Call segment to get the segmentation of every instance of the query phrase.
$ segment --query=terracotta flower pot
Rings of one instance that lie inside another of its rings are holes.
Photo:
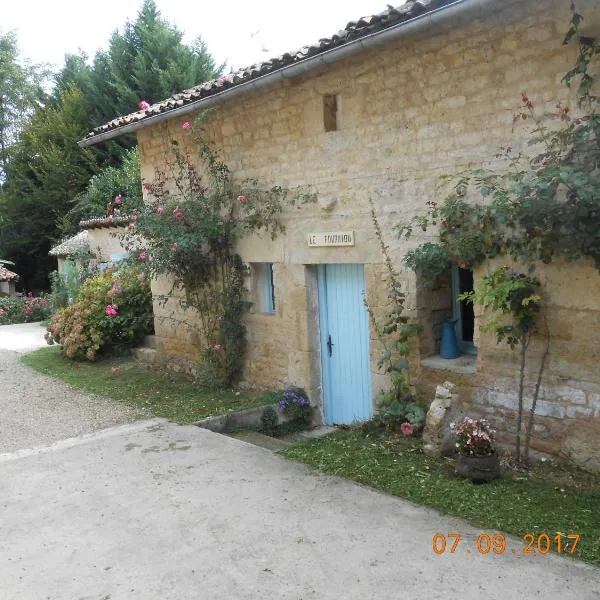
[[[491,481],[500,478],[500,468],[498,455],[494,454],[487,456],[480,456],[462,455],[458,454],[456,460],[456,464],[455,471],[457,475],[467,478],[474,482],[481,483]]]

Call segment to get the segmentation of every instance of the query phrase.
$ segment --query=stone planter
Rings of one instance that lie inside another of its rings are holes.
[[[500,470],[499,459],[497,454],[486,456],[469,456],[458,454],[456,460],[456,466],[455,471],[457,475],[467,478],[476,483],[482,483],[494,480],[500,478]]]

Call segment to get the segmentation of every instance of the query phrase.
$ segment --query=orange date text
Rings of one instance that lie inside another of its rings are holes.
[[[436,533],[432,539],[432,549],[436,555],[462,553],[469,555],[476,553],[485,555],[490,554],[501,555],[507,553],[515,555],[544,555],[553,551],[559,554],[569,553],[573,555],[580,540],[580,534],[564,534],[558,533],[552,536],[546,533],[533,534],[529,533],[522,536],[525,545],[517,547],[509,547],[505,534],[501,533],[488,534],[484,533],[479,534],[476,540],[466,539],[458,533]]]

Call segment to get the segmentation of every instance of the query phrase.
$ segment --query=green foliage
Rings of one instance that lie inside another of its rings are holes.
[[[127,22],[121,31],[115,31],[110,37],[107,50],[98,52],[91,63],[83,55],[68,55],[63,70],[57,75],[57,89],[62,90],[74,87],[81,89],[88,100],[90,125],[95,126],[121,115],[137,111],[140,99],[152,103],[162,100],[176,93],[218,76],[220,70],[199,37],[189,45],[183,44],[183,33],[168,21],[162,18],[154,0],[144,0],[135,20]]]
[[[69,358],[94,361],[100,353],[120,351],[139,343],[142,337],[152,331],[153,320],[151,295],[148,282],[139,265],[123,265],[117,270],[109,270],[89,278],[84,282],[77,302],[54,315],[45,338],[51,344],[55,342],[62,344],[65,355]]]
[[[145,182],[148,193],[148,202],[132,219],[130,230],[122,238],[126,247],[137,252],[140,259],[146,262],[149,276],[166,275],[172,279],[174,288],[179,287],[186,291],[182,306],[191,316],[184,324],[195,334],[204,360],[213,364],[224,385],[229,386],[240,377],[246,348],[246,329],[242,318],[249,305],[245,299],[244,279],[247,269],[235,251],[236,244],[242,238],[254,232],[265,231],[273,238],[284,229],[278,219],[284,207],[313,200],[312,196],[300,193],[292,194],[280,187],[262,189],[255,180],[233,181],[227,166],[219,160],[215,151],[202,136],[201,126],[189,130],[199,151],[206,175],[201,175],[189,153],[182,151],[175,140],[171,140],[165,160],[166,171],[157,171],[154,182]]]
[[[380,392],[377,396],[376,400],[377,412],[373,420],[374,424],[380,427],[391,433],[398,433],[401,429],[402,423],[409,423],[419,430],[424,426],[426,414],[426,409],[410,394],[399,399],[395,389],[392,385],[392,389]]]
[[[122,157],[122,162],[118,167],[108,166],[90,179],[86,189],[75,197],[73,206],[68,215],[69,221],[74,223],[90,217],[104,214],[108,212],[113,213],[115,208],[120,211],[129,214],[140,209],[143,204],[142,186],[140,172],[140,157],[138,147],[125,151]],[[117,206],[107,204],[120,195],[121,204]]]
[[[182,42],[182,33],[161,17],[153,0],[145,0],[135,22],[128,22],[123,31],[112,33],[107,51],[100,51],[90,63],[85,56],[67,56],[64,68],[57,76],[53,93],[43,105],[36,101],[24,111],[28,118],[19,120],[20,137],[10,136],[11,143],[16,139],[6,157],[6,183],[0,190],[0,255],[17,263],[23,284],[28,288],[45,289],[48,283],[47,274],[55,267],[47,253],[53,243],[62,236],[73,233],[80,219],[96,212],[118,193],[125,193],[131,208],[140,202],[140,183],[135,174],[135,156],[126,156],[124,166],[119,168],[124,149],[132,146],[135,140],[126,137],[93,149],[82,149],[77,144],[92,128],[119,115],[137,111],[139,100],[158,101],[214,77],[219,71],[200,40],[189,46]],[[88,187],[89,179],[108,166],[117,167]],[[0,59],[0,97],[4,98],[3,79],[3,64]],[[2,136],[2,102],[0,102],[0,140]],[[10,74],[7,85],[13,89],[15,78]],[[99,197],[105,193],[111,194],[104,198]],[[0,160],[4,156],[0,146]]]
[[[481,305],[485,309],[492,309],[492,315],[483,326],[484,330],[495,334],[498,342],[506,340],[512,350],[526,337],[530,335],[534,327],[536,318],[541,308],[541,298],[539,294],[540,283],[538,279],[512,270],[507,266],[502,266],[484,277],[476,290],[460,295],[461,299]]]
[[[391,389],[380,393],[377,400],[378,412],[377,419],[387,427],[397,430],[406,419],[407,411],[412,410],[411,415],[415,420],[414,425],[419,425],[419,408],[416,403],[410,379],[409,362],[411,347],[410,340],[420,332],[421,327],[411,322],[405,311],[406,296],[402,289],[400,275],[394,266],[375,211],[374,203],[370,199],[371,209],[371,218],[387,270],[388,300],[387,312],[381,323],[377,320],[373,311],[365,299],[365,304],[367,308],[373,329],[376,333],[383,349],[382,355],[378,361],[378,367],[390,376]]]
[[[0,296],[0,325],[13,324],[41,321],[46,320],[51,314],[49,302],[45,296],[33,297],[33,294],[26,297],[12,297]]]
[[[17,37],[15,32],[8,32],[3,34],[0,32],[0,179],[0,184],[5,180],[5,173],[8,163],[10,147],[19,140],[20,131],[29,114],[43,103],[45,96],[43,85],[48,75],[46,69],[40,65],[33,65],[28,62],[19,60],[19,55]]]
[[[274,406],[267,406],[263,411],[261,418],[261,432],[272,437],[276,437],[276,434],[279,420],[277,412]]]
[[[86,98],[77,90],[71,90],[61,95],[61,105],[37,109],[22,131],[20,141],[11,148],[10,159],[6,170],[7,180],[0,196],[0,254],[13,260],[18,266],[24,285],[29,288],[45,288],[47,275],[53,268],[55,259],[47,254],[54,241],[61,237],[60,225],[64,220],[71,199],[85,188],[91,174],[98,170],[97,162],[91,150],[82,150],[76,144],[87,131]]]
[[[51,290],[48,298],[52,313],[56,313],[60,309],[65,308],[74,302],[78,300],[80,290],[85,280],[93,275],[96,270],[89,263],[89,257],[85,256],[75,256],[70,260],[65,261],[64,269],[62,273],[54,270],[50,275],[50,280]]]

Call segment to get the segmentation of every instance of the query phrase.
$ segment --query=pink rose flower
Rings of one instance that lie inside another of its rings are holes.
[[[32,293],[31,291],[27,293],[27,296],[30,298],[34,297],[33,296],[33,291]]]
[[[120,205],[122,202],[122,196],[123,195],[119,194],[114,198],[114,202],[116,205]]]
[[[120,367],[113,367],[112,370],[113,375],[115,376],[119,376],[121,373]]]
[[[247,197],[243,195],[241,195],[237,197],[237,201],[241,204],[246,204],[247,202]]]
[[[158,215],[163,215],[165,211],[164,207],[160,206],[159,206],[156,211]]]
[[[130,223],[128,227],[131,231],[134,231],[136,226],[135,223]]]
[[[191,123],[190,125],[189,121],[185,121],[182,125],[182,128],[187,130],[191,128]]]
[[[174,209],[173,214],[175,217],[175,218],[179,220],[180,219],[183,217],[183,212],[177,207],[178,208]]]
[[[117,316],[118,314],[117,308],[115,305],[109,304],[108,304],[105,309],[105,315],[109,318],[113,318]]]
[[[403,435],[407,436],[411,436],[414,434],[415,426],[410,423],[406,422],[401,424],[400,428]]]
[[[146,251],[141,251],[138,256],[139,260],[146,260],[148,257],[148,255]]]
[[[139,109],[142,110],[147,110],[150,106],[150,105],[147,101],[143,100],[141,100],[138,105]]]
[[[144,190],[149,191],[151,189],[152,185],[148,182],[144,182],[143,185]]]
[[[213,346],[214,350],[218,351],[221,350],[222,346],[221,344],[216,344]]]
[[[133,215],[132,213],[131,220],[135,222],[136,221],[138,220],[138,216],[135,212]]]

